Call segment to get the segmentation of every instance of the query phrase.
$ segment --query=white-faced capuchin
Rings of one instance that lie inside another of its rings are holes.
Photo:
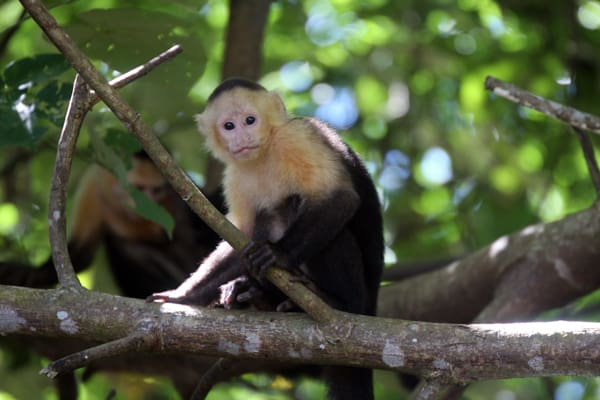
[[[252,240],[239,254],[223,241],[201,264],[195,273],[176,289],[152,295],[149,300],[208,305],[220,298],[222,303],[253,300],[246,290],[258,288],[267,295],[272,310],[287,299],[263,278],[266,269],[276,265],[310,280],[321,296],[335,308],[352,313],[375,315],[378,290],[382,273],[384,244],[380,206],[376,190],[368,173],[356,153],[349,148],[331,128],[313,118],[291,118],[278,95],[253,82],[233,78],[224,82],[211,93],[205,111],[197,117],[199,129],[205,134],[208,149],[225,164],[223,189],[229,211],[228,218]],[[331,366],[324,370],[331,399],[373,399],[372,370],[362,368]],[[220,285],[226,287],[241,278],[252,281],[250,288],[236,289],[222,297]]]
[[[182,283],[197,266],[198,261],[210,253],[219,241],[218,236],[194,214],[167,182],[149,158],[143,151],[133,155],[132,167],[127,176],[128,182],[166,209],[174,219],[176,226],[170,239],[162,227],[138,215],[131,207],[131,199],[126,189],[122,188],[113,174],[98,166],[90,167],[80,182],[71,216],[71,230],[68,246],[71,259],[76,273],[90,266],[99,247],[104,244],[111,271],[122,294],[129,297],[144,298],[157,291],[164,290]],[[6,284],[31,287],[50,287],[58,282],[51,257],[44,264],[36,268],[12,262],[0,262],[0,284]],[[218,208],[224,209],[221,193],[209,197]]]

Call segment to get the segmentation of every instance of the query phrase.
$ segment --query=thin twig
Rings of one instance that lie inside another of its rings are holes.
[[[507,83],[488,75],[485,82],[485,88],[502,97],[523,106],[534,109],[547,115],[560,120],[574,127],[600,134],[600,118],[565,105],[552,101],[548,100],[524,90],[512,84]]]
[[[147,62],[115,78],[109,82],[109,85],[116,89],[122,88],[131,82],[141,77],[146,75],[165,62],[171,60],[183,51],[183,48],[179,45],[175,45],[151,59]],[[94,98],[94,102],[100,101],[99,97],[95,95]]]
[[[54,361],[40,371],[41,374],[53,379],[60,374],[72,371],[89,364],[90,362],[122,354],[125,352],[140,351],[151,349],[156,343],[153,336],[144,331],[139,331],[129,336],[96,346],[64,357]]]
[[[25,10],[23,10],[16,22],[11,26],[4,31],[0,37],[0,55],[1,57],[4,53],[8,44],[12,38],[18,31],[22,24],[25,20],[26,15],[27,15]]]
[[[442,385],[436,381],[428,381],[422,380],[419,384],[413,391],[410,395],[409,400],[433,400],[438,398],[443,389]]]
[[[594,151],[593,145],[590,138],[588,134],[579,128],[573,127],[573,130],[578,138],[580,142],[585,160],[591,177],[592,182],[595,188],[597,197],[596,200],[600,199],[600,173]]]
[[[435,380],[427,381],[423,379],[410,395],[410,400],[434,400],[438,399],[449,400],[458,400],[467,386],[461,385],[451,385]]]
[[[233,364],[233,360],[229,358],[220,358],[214,362],[210,368],[204,373],[195,388],[192,395],[189,400],[203,400],[208,394],[214,385],[219,379],[222,373],[230,369]]]

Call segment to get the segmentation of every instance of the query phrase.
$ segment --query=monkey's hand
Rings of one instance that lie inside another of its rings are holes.
[[[241,292],[245,292],[250,289],[251,285],[249,281],[251,279],[247,276],[243,275],[224,284],[219,287],[220,292],[220,296],[219,300],[218,305],[222,306],[227,309],[238,308],[238,296]]]
[[[243,275],[225,284],[220,287],[221,293],[218,305],[227,309],[240,308],[251,306],[258,310],[265,311],[275,311],[282,312],[299,309],[289,298],[283,301],[276,301],[269,297],[257,281],[247,275]]]
[[[145,299],[146,302],[162,302],[181,303],[185,303],[187,299],[187,292],[178,288],[177,289],[169,290],[152,294]]]
[[[251,305],[260,310],[272,310],[273,308],[266,297],[264,292],[257,282],[247,275],[243,275],[220,286],[220,296],[219,305],[220,305],[227,309],[242,308]]]
[[[291,269],[286,255],[273,244],[268,242],[258,243],[251,241],[242,249],[242,256],[245,261],[247,271],[251,276],[260,281],[264,280],[266,271],[269,267],[276,266],[289,270]]]

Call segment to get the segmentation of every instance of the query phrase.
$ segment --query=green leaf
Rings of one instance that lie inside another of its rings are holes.
[[[117,153],[122,157],[129,160],[133,154],[141,150],[142,148],[138,141],[128,132],[121,129],[109,128],[106,135],[105,139],[105,143],[111,147]]]
[[[25,84],[32,85],[39,83],[44,82],[56,77],[69,69],[69,65],[65,60],[63,56],[58,54],[41,54],[36,56],[21,59],[11,63],[5,68],[4,73],[5,83],[9,86],[18,87]]]
[[[175,224],[174,220],[170,214],[161,206],[149,198],[141,191],[127,184],[127,190],[134,200],[135,204],[134,211],[139,215],[163,227],[169,236],[172,237],[172,234]]]
[[[39,127],[34,127],[31,131],[27,129],[24,122],[20,117],[18,113],[9,106],[0,103],[0,147],[15,146],[19,146],[32,147],[45,132],[45,128]]]
[[[206,61],[205,53],[202,46],[203,40],[198,31],[202,23],[199,15],[189,14],[184,18],[179,18],[164,12],[149,11],[138,8],[119,8],[117,9],[98,9],[80,13],[65,29],[89,57],[100,60],[108,66],[110,73],[125,72],[145,62],[176,44],[180,44],[185,51],[174,59],[161,65],[144,78],[139,80],[122,92],[126,100],[134,107],[143,113],[148,123],[165,118],[169,119],[176,115],[191,115],[197,111],[187,98],[189,90],[202,74]],[[169,101],[156,101],[167,97]]]
[[[91,131],[90,134],[91,142],[96,159],[99,164],[115,175],[122,186],[127,186],[127,169],[126,164],[116,151],[104,142],[97,133]]]

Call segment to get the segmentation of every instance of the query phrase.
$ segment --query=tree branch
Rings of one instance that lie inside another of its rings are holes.
[[[24,9],[20,15],[15,23],[11,26],[6,29],[0,36],[0,56],[2,56],[6,50],[6,48],[11,39],[17,32],[25,20],[26,13]]]
[[[573,129],[581,145],[583,153],[590,175],[591,179],[596,191],[596,201],[600,200],[600,173],[594,152],[593,145],[587,133],[579,128],[573,127]]]
[[[148,74],[163,63],[172,59],[183,52],[182,46],[178,45],[173,46],[147,62],[125,73],[120,75],[107,83],[112,87],[116,89],[121,88],[143,76]],[[93,100],[94,104],[101,99],[95,95]]]
[[[224,373],[231,369],[234,361],[230,358],[219,358],[202,376],[200,380],[197,384],[190,399],[191,400],[201,400],[205,398],[216,382],[220,380]]]
[[[522,89],[512,84],[504,82],[494,77],[488,76],[485,82],[485,88],[499,96],[526,107],[534,109],[547,115],[560,120],[574,127],[600,134],[600,118],[595,116],[561,104],[553,101],[547,100]]]
[[[257,80],[259,76],[260,63],[262,51],[263,35],[272,1],[268,0],[230,0],[229,8],[230,12],[227,28],[226,43],[221,74],[222,78],[240,77],[252,80]]]
[[[149,348],[156,352],[232,357],[243,359],[267,360],[289,364],[356,365],[372,368],[414,372],[445,383],[514,377],[567,375],[594,376],[600,374],[600,350],[595,344],[600,331],[600,324],[592,323],[566,322],[479,325],[469,326],[405,321],[347,314],[348,323],[343,325],[319,324],[303,313],[269,313],[199,308],[175,304],[149,304],[139,300],[92,292],[83,297],[71,291],[30,289],[17,287],[4,287],[0,294],[0,333],[44,337],[76,337],[86,340],[113,341],[139,331],[140,324],[161,327],[146,331],[152,336]]]
[[[512,84],[504,82],[494,77],[488,76],[485,82],[486,89],[490,90],[494,93],[515,103],[534,109],[547,115],[567,123],[573,128],[580,142],[593,183],[597,193],[597,198],[600,198],[600,172],[594,154],[592,145],[589,138],[583,131],[589,131],[600,134],[600,118],[565,105],[540,97],[522,89]]]
[[[483,301],[470,303],[479,305],[475,322],[492,322],[518,320],[534,315],[541,310],[564,304],[596,288],[600,282],[600,274],[596,272],[595,261],[600,255],[592,250],[599,232],[597,211],[593,208],[552,224],[531,226],[515,234],[499,239],[490,246],[468,257],[464,262],[453,263],[446,271],[455,271],[465,265],[464,271],[473,260],[478,260],[478,267],[491,267],[489,272],[478,271],[479,276],[492,276],[492,280],[480,280],[477,286],[482,288],[489,284],[488,293],[480,292]],[[489,76],[485,83],[486,88],[504,98],[566,122],[574,128],[582,146],[584,154],[597,194],[600,195],[600,175],[589,138],[582,129],[600,133],[600,119],[594,116],[532,94],[517,87]],[[446,398],[454,398],[462,392],[462,387],[440,387],[451,392]],[[439,382],[431,382],[423,387],[422,393],[433,393]],[[468,283],[461,279],[461,291]],[[499,253],[511,256],[502,258]],[[455,316],[444,317],[452,320]],[[537,286],[541,290],[531,290]],[[471,321],[472,315],[465,320]],[[545,248],[545,253],[538,251]]]
[[[72,371],[76,369],[87,365],[91,362],[128,352],[135,351],[142,351],[156,346],[152,341],[153,337],[143,331],[141,332],[135,332],[126,337],[93,347],[52,362],[40,371],[41,374],[53,379],[60,374]]]
[[[594,261],[600,258],[597,240],[600,235],[600,220],[596,208],[591,208],[546,225],[542,224],[532,225],[510,235],[499,239],[489,246],[443,269],[382,288],[380,295],[379,308],[381,315],[401,318],[457,322],[470,322],[476,317],[478,321],[497,321],[520,320],[536,315],[540,311],[565,304],[597,288],[600,283],[600,274]],[[567,123],[577,130],[589,130],[600,134],[600,118],[552,101],[547,100],[492,77],[487,77],[485,87],[498,95],[523,106],[530,107]],[[600,193],[600,176],[591,145],[586,135],[579,135],[586,160],[596,191]]]
[[[495,311],[489,309],[496,321],[511,321],[528,319],[547,309],[562,306],[600,287],[600,271],[597,267],[597,261],[600,257],[600,215],[594,207],[565,217],[549,224],[535,224],[498,239],[489,245],[442,269],[380,288],[378,315],[386,317],[430,321],[461,323],[472,322],[489,304]]]
[[[49,228],[53,262],[56,270],[59,284],[63,287],[79,291],[84,290],[75,274],[68,250],[68,243],[66,231],[66,211],[67,191],[72,159],[78,137],[86,114],[91,108],[91,97],[88,87],[78,74],[74,82],[72,93],[65,119],[58,143],[55,165],[51,185],[49,203]]]

